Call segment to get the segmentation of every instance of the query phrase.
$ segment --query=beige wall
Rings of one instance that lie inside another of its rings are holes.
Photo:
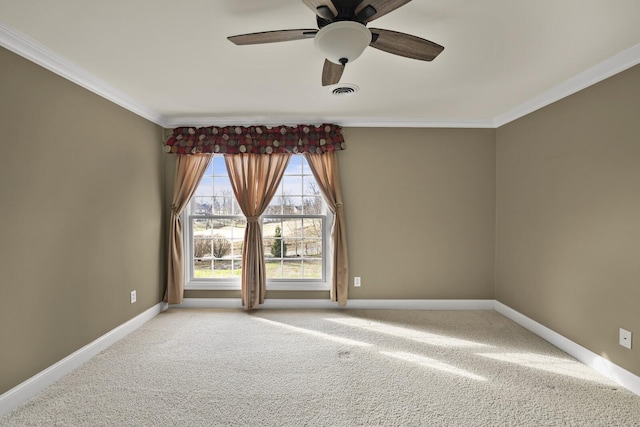
[[[159,127],[0,47],[0,263],[0,394],[39,372],[159,302],[163,287],[162,196],[162,156]],[[129,291],[137,289],[138,303],[129,304]]]
[[[458,299],[493,298],[493,284],[495,221],[495,129],[414,129],[346,128],[347,150],[339,153],[339,158],[346,215],[350,277],[349,299]],[[293,292],[269,291],[266,298],[328,298],[328,292]],[[187,291],[185,296],[192,298],[239,297],[239,292]],[[353,276],[362,276],[362,288],[353,288]]]
[[[357,128],[344,131],[348,149],[339,155],[346,213],[350,276],[362,276],[362,288],[350,288],[350,298],[419,299],[454,299],[493,298],[494,211],[495,207],[495,131],[490,129],[404,129]]]
[[[497,134],[497,230],[496,299],[634,373],[640,376],[640,344],[630,351],[618,345],[618,329],[623,327],[640,335],[640,65],[633,68],[498,129]]]

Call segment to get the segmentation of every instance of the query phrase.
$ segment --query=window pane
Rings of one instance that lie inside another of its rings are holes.
[[[233,197],[214,197],[213,200],[213,215],[234,215],[234,204],[235,200]]]
[[[282,237],[289,238],[302,238],[303,235],[302,232],[303,219],[300,218],[296,219],[285,219],[283,222],[282,233]]]
[[[235,198],[235,196],[232,197],[233,201],[233,215],[243,215],[242,210],[241,210],[237,201]]]
[[[283,278],[288,278],[293,279],[302,277],[302,261],[298,261],[284,260],[283,263]]]
[[[198,196],[211,196],[213,193],[213,178],[204,176],[201,180],[196,190],[195,195]]]
[[[239,237],[241,238],[234,238],[232,241],[232,247],[230,256],[234,258],[241,259],[243,247],[243,237]]]
[[[295,155],[290,157],[290,158],[285,174],[303,174],[303,164],[307,162],[301,155],[297,156]]]
[[[235,233],[241,234],[238,236],[233,238],[233,240],[232,251],[231,256],[235,258],[241,259],[242,254],[243,250],[244,238],[244,230],[240,233],[239,233],[240,229],[236,229]]]
[[[210,197],[198,197],[200,196],[194,198],[192,208],[192,213],[195,215],[204,215],[211,214],[212,212],[213,199]]]
[[[209,258],[211,257],[213,252],[212,249],[212,239],[204,239],[194,238],[193,245],[193,255],[196,261],[200,259],[208,257]]]
[[[272,244],[270,247],[270,252],[273,257],[280,258],[286,256],[287,249],[287,245],[285,241],[283,239],[279,238],[274,238]]]
[[[265,261],[266,270],[266,274],[267,278],[282,278],[282,264],[280,260],[269,259]]]
[[[263,218],[263,224],[262,233],[264,238],[271,238],[282,237],[282,229],[283,227],[282,220],[278,218]]]
[[[282,196],[282,207],[284,215],[297,215],[302,214],[302,196]]]
[[[321,215],[324,211],[323,197],[305,197],[302,204],[304,208],[304,215]]]
[[[240,256],[242,251],[242,243],[244,238],[244,234],[246,226],[246,219],[224,218],[226,219],[212,219],[212,235],[215,240],[212,244],[217,245],[217,248],[218,258],[223,257]]]
[[[225,176],[226,177],[217,177],[213,178],[213,184],[214,188],[213,195],[216,196],[224,196],[229,197],[233,196],[233,192],[229,178]]]
[[[231,256],[232,244],[232,240],[220,235],[214,235],[214,239],[212,239],[211,246],[211,253],[214,258],[222,258],[226,257]]]
[[[287,252],[289,257],[299,257],[303,255],[303,245],[304,245],[302,240],[289,240],[286,242],[287,246]]]
[[[275,218],[271,217],[263,216],[262,220],[263,226],[263,235],[272,234],[274,233],[275,227],[281,223],[281,219],[279,218]]]
[[[265,254],[269,253],[271,257],[280,258],[284,257],[286,254],[286,245],[282,239],[283,229],[283,223],[279,220],[276,222],[272,222],[268,224],[263,224],[263,233],[265,244]]]
[[[297,253],[296,254],[296,250],[300,241],[299,239],[284,239],[283,242],[284,242],[284,246],[283,250],[284,250],[285,257],[297,257],[301,255]]]
[[[275,196],[272,200],[269,205],[265,211],[264,215],[281,215],[282,213],[282,206],[284,203],[284,199],[280,196]]]
[[[226,168],[226,164],[223,156],[218,156],[214,155],[213,160],[210,164],[208,168],[212,168],[213,174],[217,175],[218,176],[228,176],[227,170]],[[211,174],[210,169],[207,169],[208,174]]]
[[[322,279],[322,260],[305,260],[303,263],[303,277],[306,279]]]
[[[214,168],[215,158],[211,161],[210,161],[205,172],[203,176],[212,176],[213,174]]]
[[[281,183],[282,187],[282,195],[287,196],[298,196],[303,194],[302,176],[287,176],[285,175],[282,179]]]
[[[194,238],[204,237],[205,236],[209,236],[211,233],[212,223],[212,219],[195,218],[192,220],[193,226],[193,232]]]
[[[194,278],[212,278],[213,276],[212,265],[210,260],[197,261],[197,259],[194,263]]]
[[[214,268],[214,276],[212,277],[219,278],[228,278],[233,277],[234,270],[233,269],[233,264],[231,260],[213,260]]]
[[[322,240],[304,240],[304,246],[303,257],[322,257]]]
[[[230,235],[231,226],[234,219],[227,218],[223,219],[211,219],[212,224],[213,234],[226,235]]]
[[[315,196],[321,196],[321,193],[317,184],[314,177],[312,175],[308,175],[303,177],[303,185],[304,195]]]
[[[265,211],[264,214],[267,215],[277,215],[281,213],[281,209],[280,206],[274,205],[269,205]]]
[[[272,253],[272,249],[274,245],[274,239],[263,239],[263,244],[265,257],[268,258],[273,258],[274,256]]]
[[[246,219],[243,217],[239,218],[236,218],[232,219],[231,224],[233,228],[233,236],[236,237],[244,237],[244,234],[246,226]]]
[[[233,264],[233,276],[236,277],[241,277],[242,271],[242,262],[241,258],[235,258],[232,260]]]
[[[323,222],[322,218],[303,218],[304,234],[304,238],[323,238]]]

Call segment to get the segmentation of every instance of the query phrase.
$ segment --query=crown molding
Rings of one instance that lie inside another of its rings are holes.
[[[281,125],[294,126],[301,123],[317,124],[330,123],[346,127],[366,127],[370,128],[379,127],[433,128],[495,128],[495,123],[493,119],[457,119],[453,120],[443,119],[408,119],[386,118],[369,118],[371,119],[338,117],[308,118],[297,119],[292,121],[290,116],[278,118],[257,116],[218,117],[190,117],[168,117],[164,123],[165,127],[185,127],[190,126],[194,127],[215,126],[250,126],[258,123],[267,126],[277,126]]]
[[[571,95],[623,71],[624,71],[640,63],[640,44],[631,47],[561,83],[516,107],[506,112],[499,115],[494,118],[494,127],[497,128]]]
[[[82,87],[132,112],[137,115],[157,124],[163,126],[166,120],[164,116],[132,99],[103,81],[60,56],[26,35],[0,22],[0,46],[5,48]]]
[[[182,117],[167,117],[164,122],[164,125],[169,128],[182,127],[197,127],[216,126],[220,127],[229,126],[253,126],[258,124],[264,126],[296,126],[301,123],[318,125],[326,123],[334,123],[327,119],[316,119],[300,118],[292,120],[291,116],[278,118],[273,116],[268,117],[264,116],[212,116],[208,117],[188,116]]]
[[[493,119],[432,119],[428,118],[422,119],[403,119],[391,118],[383,119],[354,119],[346,120],[345,123],[340,123],[343,127],[395,127],[418,128],[495,128]],[[343,120],[335,120],[339,122]]]

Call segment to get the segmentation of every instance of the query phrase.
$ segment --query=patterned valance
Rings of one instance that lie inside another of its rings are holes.
[[[181,154],[218,153],[234,154],[241,153],[255,153],[270,154],[276,152],[303,153],[320,153],[337,150],[342,150],[346,149],[341,126],[325,124],[320,126],[307,125],[289,126],[257,126],[243,127],[239,126],[217,127],[204,127],[200,128],[186,127],[175,128],[166,142],[165,151],[169,153]]]

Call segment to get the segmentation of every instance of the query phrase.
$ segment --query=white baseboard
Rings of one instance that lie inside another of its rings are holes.
[[[383,309],[406,310],[494,310],[494,300],[439,300],[435,299],[415,300],[377,300],[373,299],[361,300],[355,299],[349,300],[346,307],[339,307],[337,302],[320,299],[268,299],[261,305],[259,309]],[[185,298],[182,304],[170,305],[170,308],[209,308],[242,309],[242,304],[238,298]]]
[[[9,412],[64,376],[80,366],[90,359],[138,328],[167,308],[167,304],[159,303],[134,318],[119,326],[32,377],[6,392],[0,396],[0,416]]]
[[[515,322],[542,338],[613,381],[640,396],[640,377],[628,371],[572,341],[541,324],[498,301],[495,301],[495,310]]]
[[[438,299],[406,300],[373,300],[350,300],[344,308],[353,309],[384,309],[407,310],[494,310],[494,300],[490,300],[476,299],[478,300]]]

